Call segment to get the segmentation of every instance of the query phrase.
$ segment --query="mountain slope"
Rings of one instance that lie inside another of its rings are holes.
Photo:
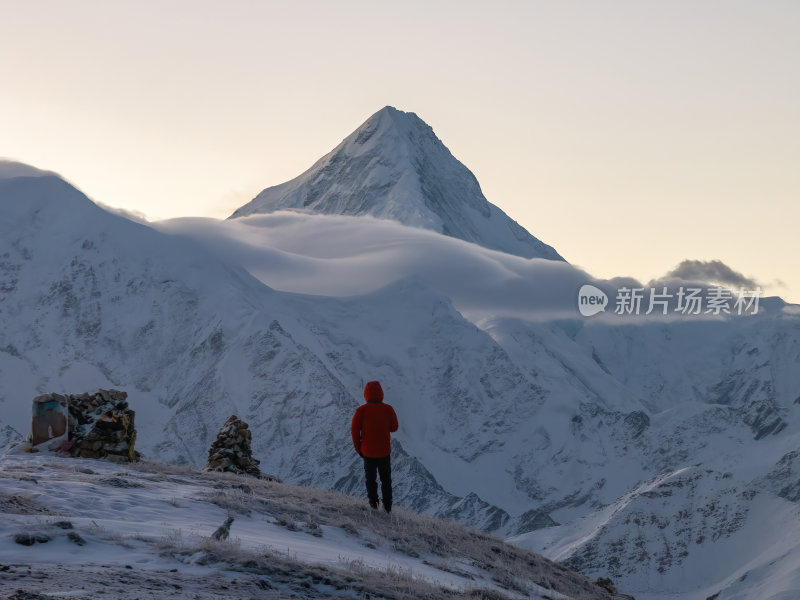
[[[447,600],[466,597],[500,600],[523,597],[538,600],[610,600],[611,596],[586,578],[548,560],[460,526],[399,509],[390,516],[340,494],[227,474],[208,473],[151,462],[125,466],[96,461],[20,454],[0,458],[0,595],[22,589],[38,598],[69,596],[86,597],[140,598],[154,590],[160,598],[369,598]],[[233,517],[228,541],[212,539],[212,533],[229,516]]]
[[[413,113],[406,113],[387,106],[376,113],[328,154],[320,159],[307,171],[291,181],[264,190],[249,203],[235,211],[231,218],[285,210],[301,210],[315,213],[360,216],[366,215],[427,229],[494,249],[528,258],[563,260],[554,249],[535,238],[498,208],[486,200],[474,175],[450,153],[427,124]]]
[[[201,464],[220,424],[232,413],[240,414],[258,432],[253,444],[265,470],[293,481],[360,492],[360,469],[349,439],[348,421],[359,402],[365,378],[382,377],[405,413],[404,398],[413,399],[432,422],[448,419],[449,399],[424,411],[429,387],[442,388],[446,380],[466,391],[458,401],[486,405],[493,388],[490,381],[472,389],[470,372],[486,371],[499,378],[520,378],[497,344],[455,311],[445,297],[411,281],[359,299],[338,300],[274,292],[238,266],[225,263],[190,240],[164,234],[102,210],[61,179],[47,176],[0,179],[0,288],[3,304],[0,313],[0,376],[6,384],[0,392],[0,425],[7,440],[26,432],[30,421],[30,399],[38,393],[87,391],[102,387],[125,388],[137,413],[140,450],[179,463]],[[495,528],[509,527],[509,515],[467,491],[458,495],[444,489],[420,460],[403,452],[403,433],[397,443],[395,469],[426,483],[398,485],[397,503]],[[494,412],[486,408],[476,411],[473,423],[493,428]],[[474,452],[480,442],[455,429],[449,436]],[[463,355],[447,350],[455,337],[476,350]],[[380,323],[395,322],[395,343],[388,345]],[[523,382],[515,384],[519,397],[536,392]],[[413,434],[412,419],[405,419],[403,430]],[[410,389],[401,382],[416,380]]]
[[[422,378],[405,356],[419,353],[425,366],[446,352],[467,356],[487,351],[452,333],[439,348],[427,340],[449,326],[425,304],[407,307],[400,283],[373,294],[403,326],[371,317],[362,321],[388,341],[362,355],[348,349],[354,334],[343,331],[356,316],[355,309],[329,321],[335,302],[310,319],[326,325],[315,343],[323,345],[333,371],[370,369],[384,362],[391,368],[380,376],[412,404],[400,406],[423,418],[402,434],[402,452],[417,458],[442,487],[467,499],[470,491],[502,510],[476,520],[465,510],[458,517],[497,531],[524,532],[513,540],[597,576],[609,574],[626,589],[654,598],[679,593],[688,598],[704,600],[747,572],[774,573],[773,555],[790,542],[756,538],[753,532],[773,513],[797,518],[796,456],[800,416],[795,401],[800,394],[800,312],[798,308],[773,299],[762,303],[760,315],[738,318],[592,320],[573,317],[576,288],[588,277],[564,263],[519,260],[441,238],[433,241],[388,224],[372,235],[373,222],[314,215],[261,215],[223,223],[189,221],[168,223],[167,230],[185,235],[244,265],[263,281],[316,293],[358,290],[391,272],[401,278],[415,272],[429,292],[438,291],[504,350],[482,363],[456,361],[456,374],[483,374],[437,389],[442,374],[438,367]],[[468,420],[452,424],[451,414],[467,416],[475,401],[495,409],[484,421],[494,424],[483,433]],[[464,404],[452,401],[443,415],[412,402],[421,392],[427,400],[442,395],[469,398]],[[488,443],[475,458],[463,451],[466,431]],[[767,583],[754,577],[735,586],[741,594]],[[482,379],[495,385],[490,396],[478,395]],[[792,590],[793,580],[784,578],[769,589]],[[430,426],[439,423],[460,433],[455,436]],[[717,552],[729,552],[723,563],[713,564]],[[518,377],[531,386],[518,396]],[[423,479],[406,470],[402,478],[417,482]],[[357,479],[344,488],[359,492]],[[406,323],[419,323],[419,334]],[[794,565],[792,553],[783,564]]]

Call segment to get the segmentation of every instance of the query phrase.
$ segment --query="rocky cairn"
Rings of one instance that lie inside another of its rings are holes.
[[[71,395],[67,397],[69,414],[68,422],[69,434],[68,451],[72,456],[86,458],[101,458],[114,462],[133,462],[141,457],[134,449],[136,439],[135,412],[129,408],[126,392],[117,390],[100,390],[94,394]]]
[[[139,459],[140,455],[134,449],[136,439],[135,412],[129,408],[126,391],[100,389],[95,394],[66,395],[51,393],[38,396],[33,399],[33,416],[31,433],[22,450],[29,452],[39,452],[43,449],[82,458],[106,459],[112,462],[131,462]]]
[[[245,474],[260,478],[265,478],[258,466],[260,462],[252,456],[251,444],[252,434],[247,423],[232,414],[222,426],[210,448],[206,467],[207,471],[225,471],[240,474]]]

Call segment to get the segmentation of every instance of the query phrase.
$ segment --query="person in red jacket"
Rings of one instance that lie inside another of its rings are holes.
[[[397,415],[391,405],[383,403],[383,391],[378,381],[371,381],[366,384],[364,391],[365,403],[356,410],[351,423],[351,432],[353,444],[357,453],[363,458],[369,504],[374,509],[378,507],[377,475],[380,474],[383,507],[387,513],[391,512],[392,502],[392,489],[390,455],[391,451],[390,434],[398,429]]]

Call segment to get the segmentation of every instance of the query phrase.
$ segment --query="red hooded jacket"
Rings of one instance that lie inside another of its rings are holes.
[[[390,433],[398,430],[398,422],[396,414],[391,405],[383,404],[383,391],[378,381],[372,381],[365,384],[364,395],[366,402],[357,409],[353,417],[351,425],[351,433],[354,447],[362,456],[370,458],[382,458],[390,455],[391,451],[390,440]]]

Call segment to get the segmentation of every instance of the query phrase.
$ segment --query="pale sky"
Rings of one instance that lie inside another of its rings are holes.
[[[457,2],[321,2],[213,1],[0,0],[0,155],[58,172],[98,202],[143,213],[152,219],[194,215],[224,218],[262,189],[297,176],[385,104],[417,113],[476,175],[487,198],[568,259],[598,277],[634,276],[644,281],[668,272],[684,259],[719,260],[765,284],[768,292],[800,303],[800,1],[760,1]]]

